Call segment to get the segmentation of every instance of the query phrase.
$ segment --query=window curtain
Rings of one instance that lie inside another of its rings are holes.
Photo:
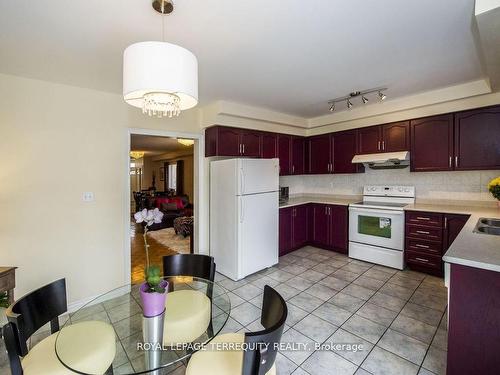
[[[184,193],[184,161],[182,160],[178,160],[177,163],[177,175],[176,194],[179,195],[183,195]]]

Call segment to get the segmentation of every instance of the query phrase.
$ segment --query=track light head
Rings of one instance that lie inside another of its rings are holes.
[[[347,100],[347,108],[350,109],[354,106],[353,105],[352,102],[348,99]]]
[[[381,101],[385,100],[387,97],[387,96],[380,91],[378,91],[378,96]]]
[[[362,99],[363,104],[365,104],[369,101],[368,98],[366,98],[363,94]]]
[[[334,102],[332,103],[331,104],[329,111],[330,109],[330,112],[334,112],[335,110],[335,102]]]

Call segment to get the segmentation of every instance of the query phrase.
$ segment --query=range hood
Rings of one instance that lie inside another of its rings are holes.
[[[410,158],[409,155],[409,151],[403,151],[399,152],[378,153],[372,154],[365,154],[355,155],[353,159],[352,158],[352,163],[361,163],[368,167],[372,169],[399,169],[408,167]]]

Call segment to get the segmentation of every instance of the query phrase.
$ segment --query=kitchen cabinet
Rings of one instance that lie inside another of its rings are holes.
[[[279,255],[281,256],[302,247],[308,243],[308,205],[303,205],[281,208],[279,211]]]
[[[436,116],[412,120],[410,122],[411,143],[410,162],[411,171],[446,171],[453,170],[453,114]]]
[[[326,249],[334,250],[343,253],[347,253],[348,245],[348,211],[347,206],[343,206],[323,204],[314,204],[313,207],[314,212],[313,217],[312,229],[313,237],[310,241],[317,246]]]
[[[365,154],[387,152],[408,151],[410,148],[410,142],[409,121],[391,123],[363,128],[358,129],[358,150],[359,154]]]
[[[308,150],[309,154],[308,161],[309,162],[308,169],[309,174],[327,174],[331,172],[332,166],[331,141],[331,137],[329,133],[325,135],[309,137],[308,142]]]
[[[360,164],[353,164],[352,160],[357,152],[357,130],[349,130],[347,131],[337,132],[332,135],[331,145],[333,153],[332,168],[331,172],[335,174],[339,173],[353,173],[364,172],[364,166]]]
[[[286,207],[279,209],[279,256],[285,255],[287,253],[291,251],[292,247],[292,207]]]
[[[439,276],[443,276],[444,266],[442,257],[452,243],[458,235],[470,216],[466,215],[413,211],[406,211],[405,236],[405,259],[408,267],[414,270]]]
[[[280,169],[280,175],[291,175],[291,136],[279,134],[278,137],[278,153]]]
[[[456,113],[454,125],[454,170],[461,170],[500,169],[500,106],[491,107]]]
[[[291,175],[300,175],[305,173],[305,151],[306,143],[304,137],[292,137],[292,154],[291,158],[292,162],[291,167]]]
[[[278,135],[274,133],[262,133],[261,138],[261,158],[277,158],[278,156]]]
[[[381,140],[382,142],[381,147],[383,152],[391,152],[406,151],[410,150],[410,130],[409,121],[402,121],[393,123],[385,124],[381,126]]]
[[[330,236],[331,234],[330,243],[331,248],[337,251],[342,253],[347,254],[348,250],[348,206],[330,205]]]
[[[358,129],[358,150],[359,154],[367,154],[376,153],[380,152],[381,146],[380,142],[381,134],[381,128],[378,126],[367,127]]]
[[[476,374],[498,374],[500,367],[499,343],[500,321],[500,299],[497,294],[500,289],[500,272],[475,268],[451,263],[449,296],[448,341],[446,375]]]
[[[307,244],[308,240],[307,213],[308,215],[307,205],[300,205],[298,206],[292,207],[292,248],[297,249]]]
[[[465,225],[469,218],[469,215],[449,214],[445,214],[444,217],[443,245],[443,255],[448,249],[456,238]]]
[[[243,156],[248,157],[260,157],[260,151],[261,135],[258,131],[236,128],[220,126],[214,126],[205,130],[205,139],[206,143],[205,148],[205,157],[216,156],[230,156],[239,157]]]

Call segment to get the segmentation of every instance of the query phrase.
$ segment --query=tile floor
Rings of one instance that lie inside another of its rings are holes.
[[[289,313],[282,342],[308,344],[306,351],[283,351],[277,355],[277,374],[311,375],[336,374],[446,374],[447,326],[446,316],[447,292],[441,279],[411,271],[399,271],[351,259],[343,255],[311,247],[306,247],[281,257],[278,265],[235,282],[217,273],[217,281],[227,289],[231,304],[231,315],[222,332],[253,331],[261,329],[260,320],[263,287],[267,284],[275,288],[287,302]],[[130,358],[130,342],[134,343],[141,323],[140,307],[133,298],[108,302],[88,312],[97,318],[101,315],[112,322],[120,339],[114,364],[115,374],[121,374],[139,364],[143,358]],[[328,343],[358,345],[359,350],[314,350],[315,343]],[[184,364],[164,371],[174,375],[184,374]],[[0,374],[8,374],[8,368],[4,363],[3,349],[0,361]],[[46,332],[32,337],[35,342],[46,336]]]

